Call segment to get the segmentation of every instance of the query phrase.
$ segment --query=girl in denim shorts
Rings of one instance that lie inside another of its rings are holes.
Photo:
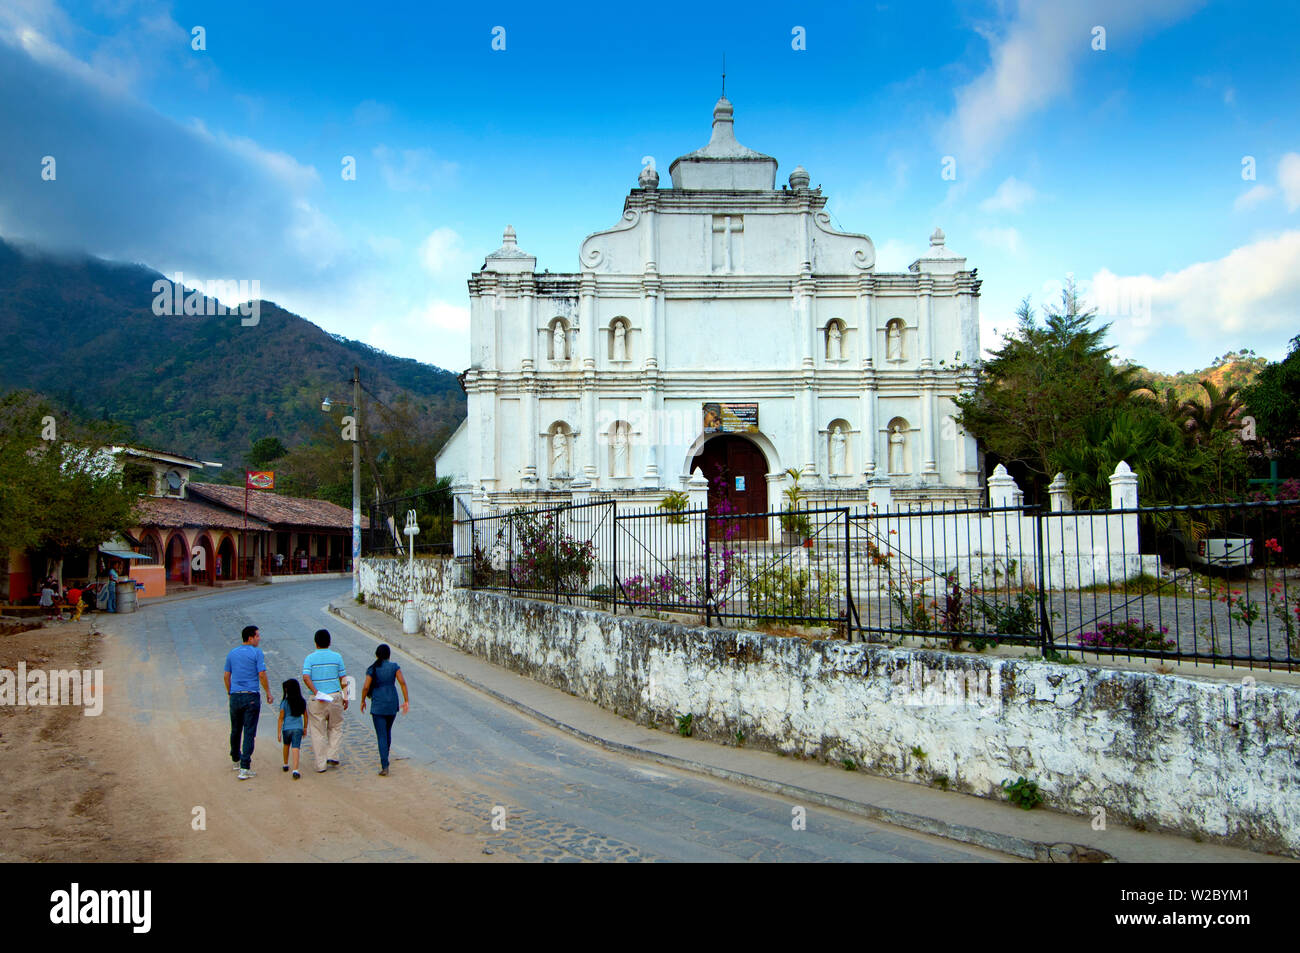
[[[279,715],[277,725],[277,740],[283,742],[283,761],[282,770],[286,772],[290,771],[289,757],[292,749],[292,776],[294,780],[300,779],[299,764],[300,751],[304,730],[304,720],[306,709],[306,702],[297,679],[289,679],[282,683],[283,699],[279,707]]]

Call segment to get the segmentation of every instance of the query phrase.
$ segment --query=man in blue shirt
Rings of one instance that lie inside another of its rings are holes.
[[[260,714],[259,682],[266,694],[267,704],[273,703],[273,697],[269,688],[264,655],[260,647],[260,634],[257,627],[249,625],[241,631],[242,644],[228,652],[224,667],[224,682],[228,694],[231,724],[230,747],[232,763],[239,769],[238,778],[242,780],[257,776],[251,769],[251,757],[254,749],[256,729]]]
[[[341,743],[343,713],[348,704],[344,691],[344,681],[347,677],[344,661],[339,653],[330,649],[331,637],[326,629],[316,631],[314,639],[317,649],[305,658],[302,673],[305,685],[311,694],[308,704],[309,725],[317,773],[324,772],[329,765],[339,765],[338,754]]]

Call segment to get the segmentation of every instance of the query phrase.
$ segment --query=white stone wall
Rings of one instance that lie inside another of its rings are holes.
[[[423,624],[427,634],[629,717],[662,725],[692,712],[697,735],[727,741],[743,730],[747,744],[837,763],[847,759],[876,774],[1000,799],[1002,779],[1034,779],[1053,809],[1092,815],[1100,807],[1111,820],[1163,828],[1300,857],[1300,689],[1245,680],[1226,684],[1184,677],[837,642],[807,643],[799,639],[677,625],[454,588],[455,562],[423,559],[416,564]],[[360,578],[369,603],[399,616],[406,578],[404,561],[364,559]]]

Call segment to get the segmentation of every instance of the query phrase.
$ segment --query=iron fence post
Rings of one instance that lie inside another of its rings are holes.
[[[1046,598],[1046,579],[1045,566],[1046,556],[1043,545],[1043,521],[1044,505],[1040,503],[1035,509],[1035,541],[1037,572],[1037,602],[1039,621],[1040,650],[1044,655],[1051,649],[1052,641],[1050,622],[1047,611]]]
[[[613,535],[612,546],[612,566],[611,577],[612,613],[617,616],[618,606],[618,526],[617,499],[611,501],[611,511],[612,515],[611,530]]]
[[[560,510],[558,507],[554,512],[554,535],[553,548],[551,562],[552,572],[554,576],[554,600],[557,604],[560,600],[559,546],[559,516]]]
[[[844,521],[844,553],[846,602],[845,611],[845,620],[847,641],[851,643],[855,641],[853,621],[856,611],[853,598],[852,583],[851,528],[850,512],[846,507],[841,514]]]
[[[704,532],[704,555],[705,559],[704,584],[706,619],[706,626],[712,626],[712,608],[711,601],[712,596],[711,573],[711,555],[709,541],[709,516],[707,512],[703,516]]]

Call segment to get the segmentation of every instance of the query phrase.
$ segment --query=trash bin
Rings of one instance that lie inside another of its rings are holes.
[[[117,613],[128,613],[136,611],[137,605],[136,583],[133,579],[125,578],[117,580]]]

